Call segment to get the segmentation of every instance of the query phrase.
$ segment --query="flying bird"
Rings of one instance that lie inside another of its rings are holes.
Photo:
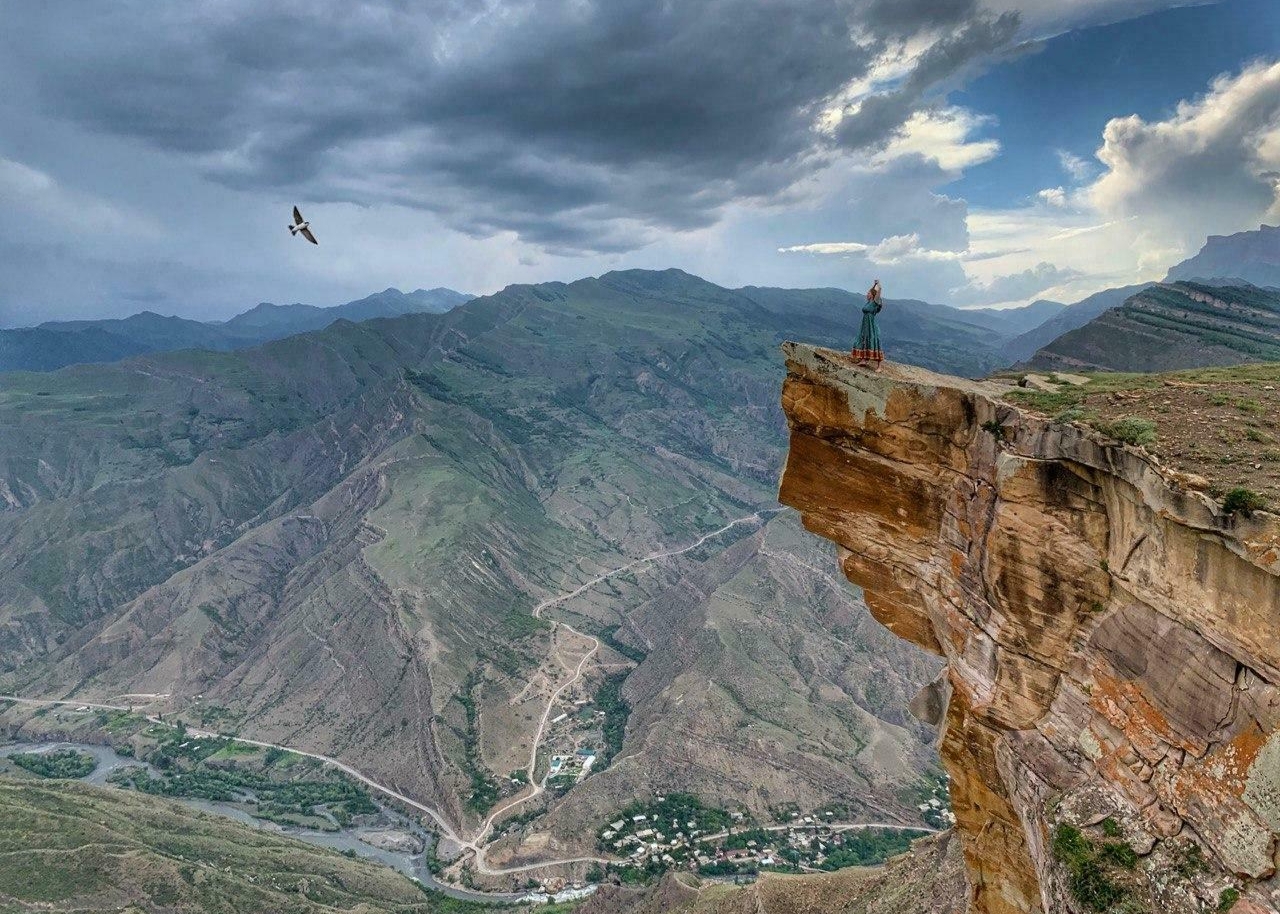
[[[293,212],[294,224],[288,226],[291,235],[296,235],[300,234],[313,244],[319,244],[311,230],[309,221],[304,220],[297,206],[293,206]]]

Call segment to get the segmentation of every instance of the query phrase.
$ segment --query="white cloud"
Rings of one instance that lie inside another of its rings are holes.
[[[1149,122],[1135,116],[1115,118],[1106,125],[1095,163],[1060,150],[1059,163],[1073,184],[1042,189],[1025,205],[1004,209],[970,209],[967,218],[969,249],[961,258],[969,283],[951,289],[956,301],[994,301],[1005,294],[1073,300],[1103,288],[1161,278],[1170,266],[1201,248],[1208,234],[1228,234],[1280,219],[1280,63],[1261,62],[1213,81],[1202,96],[1182,102],[1168,119]],[[975,251],[989,251],[987,259],[973,256]]]
[[[993,118],[978,115],[964,108],[950,107],[941,109],[917,111],[876,157],[876,161],[888,161],[902,156],[917,155],[935,163],[946,172],[959,172],[995,158],[1000,152],[1000,143],[993,139],[970,140],[972,135],[994,123]]]
[[[26,198],[49,191],[56,185],[53,179],[43,172],[11,159],[0,158],[0,198],[9,199],[21,197]]]
[[[65,186],[48,173],[12,159],[0,157],[0,204],[24,220],[23,235],[28,242],[42,232],[52,232],[61,237],[72,224],[79,230],[107,236],[125,234],[137,237],[153,237],[159,232],[153,222],[140,214],[108,202],[100,197]]]
[[[797,245],[779,248],[779,253],[806,253],[824,255],[862,255],[873,264],[894,265],[909,261],[955,262],[966,258],[965,252],[937,250],[922,247],[919,234],[911,234],[890,236],[875,244],[868,244],[856,242],[825,242]]]
[[[1070,195],[1067,206],[1061,208],[1039,200],[1030,205],[1004,210],[977,210],[969,213],[968,224],[973,248],[997,252],[987,259],[967,258],[965,262],[971,290],[995,285],[1001,278],[1038,270],[1041,264],[1053,264],[1061,271],[1052,277],[1054,281],[1016,301],[1028,301],[1036,297],[1072,301],[1110,286],[1127,284],[1146,277],[1134,246],[1135,220],[1100,220],[1096,212],[1071,205]],[[1048,275],[1041,268],[1040,277]]]
[[[1098,157],[1107,169],[1088,190],[1089,203],[1099,212],[1113,218],[1136,217],[1142,225],[1143,244],[1171,252],[1194,252],[1208,234],[1225,233],[1253,227],[1280,214],[1280,62],[1252,64],[1237,75],[1218,77],[1202,97],[1181,103],[1169,119],[1149,123],[1136,116],[1112,119],[1106,126]]]
[[[1096,173],[1095,165],[1075,154],[1060,149],[1056,151],[1060,167],[1074,182],[1079,183],[1088,179]]]
[[[1065,208],[1068,203],[1066,191],[1063,187],[1041,189],[1037,194],[1037,198],[1048,205],[1061,208]]]
[[[952,303],[959,305],[992,305],[1015,304],[1046,296],[1053,291],[1062,289],[1082,276],[1081,272],[1071,267],[1064,268],[1048,262],[1040,262],[1034,266],[1016,273],[995,276],[985,281],[973,281],[950,290]]]

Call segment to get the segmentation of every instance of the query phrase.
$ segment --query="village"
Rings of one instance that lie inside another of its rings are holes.
[[[951,806],[948,777],[944,774],[939,773],[928,778],[924,798],[917,806],[923,820],[934,829],[942,830],[952,827],[957,823]]]
[[[697,797],[687,794],[655,795],[654,800],[630,804],[598,832],[599,849],[626,861],[611,868],[623,881],[642,882],[673,869],[685,869],[706,877],[752,877],[764,871],[799,872],[841,869],[848,866],[877,864],[909,849],[912,841],[929,833],[933,829],[892,824],[868,825],[838,821],[836,811],[828,809],[807,815],[795,810],[783,814],[787,821],[779,824],[759,824],[745,808],[731,811],[705,806]]]
[[[545,771],[542,775],[545,789],[558,793],[568,789],[588,776],[602,758],[601,749],[604,743],[603,728],[606,712],[598,708],[596,702],[591,697],[573,695],[570,699],[565,710],[561,710],[549,720],[545,737]]]

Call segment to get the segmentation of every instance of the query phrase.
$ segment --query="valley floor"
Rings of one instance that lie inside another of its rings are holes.
[[[617,862],[613,857],[588,854],[543,858],[536,861],[509,865],[492,865],[488,859],[488,846],[496,823],[544,793],[556,770],[539,770],[539,755],[557,711],[564,707],[561,717],[574,709],[572,704],[562,705],[562,699],[582,678],[592,664],[597,664],[601,641],[563,621],[552,622],[552,634],[561,629],[569,638],[551,658],[552,669],[538,669],[527,686],[543,694],[540,721],[527,752],[528,785],[497,805],[470,834],[457,827],[442,810],[424,803],[372,777],[343,760],[292,745],[248,738],[207,728],[187,726],[185,732],[194,737],[225,739],[247,746],[291,752],[329,765],[391,800],[427,818],[440,835],[458,854],[454,870],[464,865],[479,875],[493,877],[529,874],[577,864],[605,864]],[[739,526],[757,524],[776,508],[741,516],[683,546],[654,551],[591,578],[571,590],[541,602],[532,610],[535,618],[578,597],[614,577],[656,562],[684,555]],[[112,702],[72,698],[39,698],[0,694],[0,700],[31,707],[56,707],[82,712],[102,711],[134,713],[151,706],[167,707],[167,695],[156,694],[119,696]],[[832,823],[855,827],[902,827],[908,823]],[[164,724],[164,713],[142,713],[147,722]],[[181,711],[167,710],[169,722],[183,719]]]

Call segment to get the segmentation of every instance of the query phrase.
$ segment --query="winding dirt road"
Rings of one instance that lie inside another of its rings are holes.
[[[577,665],[573,676],[552,693],[542,715],[531,746],[527,772],[531,791],[514,796],[491,812],[482,825],[473,841],[478,842],[484,839],[499,816],[545,792],[545,777],[540,781],[535,778],[538,751],[543,741],[548,723],[556,702],[563,693],[581,679],[587,664],[600,648],[599,639],[578,630],[567,623],[553,621],[553,628],[560,627],[590,643],[590,648]],[[760,520],[763,516],[782,510],[778,508],[759,511],[736,519],[704,535],[691,544],[676,549],[656,551],[592,578],[571,591],[543,601],[532,610],[534,618],[541,618],[546,609],[572,600],[612,577],[663,559],[675,557],[690,552],[739,525]],[[482,872],[490,872],[480,867],[484,856],[483,851],[478,851],[477,868]]]
[[[559,859],[509,867],[490,867],[486,860],[486,847],[482,844],[499,816],[545,792],[545,779],[535,780],[537,754],[545,736],[548,723],[556,702],[563,693],[581,679],[589,662],[599,651],[600,641],[562,622],[553,622],[553,628],[560,627],[590,643],[590,647],[577,664],[572,677],[554,690],[548,700],[530,749],[528,772],[530,790],[514,796],[491,812],[471,839],[460,836],[439,811],[378,782],[348,764],[329,756],[284,745],[189,727],[188,732],[197,737],[227,739],[247,745],[284,750],[331,765],[371,789],[422,813],[435,822],[444,837],[474,854],[476,871],[484,875],[495,876],[526,872],[547,867],[585,862],[602,863],[614,862],[609,858],[588,856]],[[571,591],[542,601],[532,611],[533,617],[540,618],[545,610],[573,599],[612,577],[657,561],[685,554],[740,525],[757,521],[784,509],[769,508],[738,518],[682,547],[657,551],[595,576]],[[30,705],[50,705],[84,707],[101,710],[133,711],[133,707],[76,699],[31,698],[0,694],[0,699]],[[164,723],[158,716],[145,715],[150,722]]]

